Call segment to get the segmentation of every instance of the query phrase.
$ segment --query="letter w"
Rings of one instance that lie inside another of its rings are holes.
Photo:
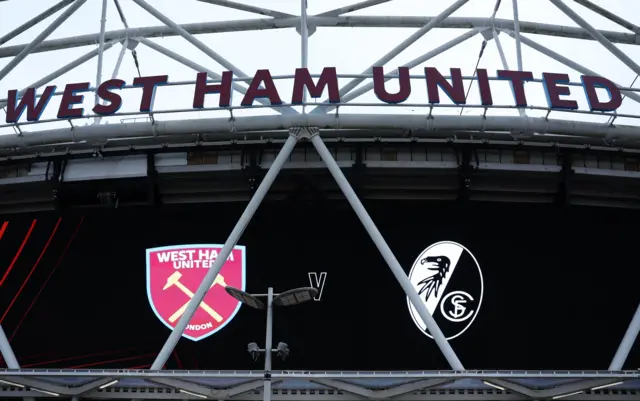
[[[327,272],[316,273],[317,272],[309,272],[308,274],[311,287],[312,287],[318,290],[318,295],[314,297],[314,301],[320,301],[323,291],[326,282]]]
[[[19,94],[16,90],[11,90],[8,92],[7,113],[6,123],[16,123],[20,118],[26,107],[27,111],[27,121],[38,121],[55,91],[56,86],[47,86],[36,105],[35,102],[35,88],[28,88],[21,97],[19,103],[17,99]]]

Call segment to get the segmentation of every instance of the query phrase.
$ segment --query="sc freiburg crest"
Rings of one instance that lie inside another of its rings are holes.
[[[151,307],[158,318],[169,328],[173,330],[209,269],[214,264],[223,245],[182,245],[146,249],[146,259],[147,293]],[[236,246],[222,267],[213,285],[206,294],[182,336],[197,342],[214,334],[225,327],[236,315],[240,307],[240,302],[227,294],[224,288],[228,285],[244,290],[246,281],[245,270],[245,246]]]
[[[466,247],[454,242],[444,241],[433,244],[423,251],[415,261],[409,275],[410,280],[429,312],[433,317],[448,340],[458,337],[470,327],[479,312],[484,292],[482,272],[476,259]],[[413,321],[424,334],[432,338],[414,306],[407,297],[408,308]]]

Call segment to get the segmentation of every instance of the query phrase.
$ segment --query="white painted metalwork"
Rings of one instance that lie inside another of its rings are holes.
[[[338,65],[339,79],[349,81],[340,88],[341,103],[309,102],[305,94],[303,105],[273,105],[261,98],[250,110],[237,104],[193,110],[174,102],[151,113],[125,109],[113,118],[88,114],[64,124],[49,114],[37,122],[0,123],[0,152],[5,160],[19,158],[30,161],[43,153],[64,155],[118,149],[154,149],[158,147],[281,141],[285,142],[224,246],[217,263],[210,270],[153,365],[154,371],[21,371],[14,362],[8,371],[0,371],[0,398],[57,396],[84,397],[99,399],[261,399],[262,372],[160,372],[219,269],[292,152],[299,139],[311,141],[410,299],[418,299],[397,261],[341,170],[341,162],[325,147],[328,142],[360,139],[416,142],[464,140],[495,144],[568,147],[594,144],[611,151],[640,149],[640,90],[617,83],[622,92],[637,103],[627,103],[615,113],[594,113],[584,110],[550,111],[543,103],[532,104],[520,113],[512,101],[498,100],[495,106],[463,105],[468,115],[457,115],[462,106],[449,103],[428,104],[423,99],[390,106],[370,99],[372,66],[384,67],[418,42],[428,50],[402,66],[410,68],[423,67],[435,57],[468,44],[479,32],[484,38],[483,47],[493,40],[500,57],[493,70],[508,67],[511,44],[503,44],[498,36],[515,38],[516,65],[519,71],[535,63],[526,58],[524,45],[581,73],[598,76],[594,71],[530,38],[531,34],[601,44],[614,58],[638,75],[640,67],[631,55],[617,47],[623,44],[636,51],[640,42],[638,25],[588,0],[576,0],[579,10],[567,0],[535,0],[557,10],[580,27],[520,20],[524,2],[512,1],[511,18],[496,18],[501,1],[463,0],[442,2],[434,15],[354,15],[350,13],[387,6],[402,0],[368,0],[307,16],[309,1],[303,0],[288,12],[271,10],[263,0],[255,5],[226,0],[182,0],[179,7],[189,7],[190,3],[257,14],[260,18],[180,23],[145,0],[133,0],[139,11],[151,15],[163,24],[158,26],[130,27],[120,2],[113,0],[125,29],[106,30],[108,1],[103,0],[99,31],[48,40],[49,36],[77,12],[86,0],[62,1],[0,37],[0,60],[8,60],[0,69],[0,89],[15,89],[6,83],[29,61],[27,56],[86,46],[98,47],[27,86],[39,88],[60,78],[98,55],[97,82],[101,80],[106,51],[119,42],[122,46],[112,76],[131,82],[133,76],[123,76],[121,65],[128,49],[140,74],[140,58],[135,50],[137,43],[198,73],[205,72],[213,82],[220,81],[224,68],[235,73],[234,91],[245,94],[251,77],[216,51],[203,34],[257,31],[300,30],[300,65],[293,65],[288,75],[273,77],[284,87],[290,87],[295,67],[309,66],[309,38],[320,30],[355,28],[417,28],[358,75]],[[621,370],[638,331],[639,308],[608,372],[468,372],[425,308],[417,308],[451,367],[452,372],[326,372],[273,372],[272,400],[353,400],[391,398],[402,400],[433,399],[498,399],[511,400],[559,398],[627,400],[640,396],[640,374]],[[200,61],[158,42],[161,37],[181,38],[208,57]],[[442,29],[466,29],[463,33],[435,47],[420,39]],[[20,35],[61,10],[61,14],[30,42],[14,43]],[[482,1],[494,9],[490,18],[462,15],[467,5]],[[631,32],[599,29],[587,20],[586,12],[598,15]],[[558,173],[560,166],[513,165],[510,170]],[[193,87],[193,80],[171,78],[167,88]],[[441,163],[435,166],[425,159],[419,168],[457,168],[457,164]],[[569,384],[542,385],[540,379],[577,379]],[[63,378],[88,378],[84,384],[71,386]],[[0,341],[0,349],[4,355],[13,355],[7,341]],[[387,384],[386,390],[375,390],[368,379]],[[575,169],[576,174],[598,174],[586,166]],[[481,168],[500,169],[502,163],[484,162]],[[223,379],[214,383],[192,382],[196,379]],[[133,103],[128,84],[124,103]],[[397,69],[385,76],[389,81],[398,75]],[[631,174],[611,169],[610,176]],[[425,76],[414,72],[412,80],[423,80]],[[5,107],[8,100],[0,94],[0,106]],[[541,79],[528,85],[540,89]],[[0,13],[12,2],[1,2]],[[223,382],[231,379],[243,379],[244,383]],[[618,82],[617,77],[602,73],[605,77]],[[573,82],[568,84],[573,90],[581,84]],[[393,168],[419,166],[394,164]],[[250,68],[267,68],[258,63]],[[477,78],[466,76],[467,83]]]

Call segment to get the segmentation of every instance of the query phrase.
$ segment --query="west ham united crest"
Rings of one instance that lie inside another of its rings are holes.
[[[189,302],[194,295],[209,269],[214,264],[223,245],[181,245],[146,249],[147,294],[154,313],[168,328],[173,329],[186,309]],[[245,246],[236,246],[221,269],[219,274],[185,330],[184,337],[198,341],[214,334],[223,328],[234,318],[240,307],[240,302],[227,294],[225,290],[226,285],[245,290]]]
[[[472,324],[479,312],[482,301],[484,289],[482,273],[478,262],[468,249],[458,243],[446,241],[433,244],[423,251],[415,261],[409,275],[409,279],[427,308],[444,334],[449,339],[456,338],[465,332]],[[414,322],[423,333],[432,338],[425,325],[414,307],[407,297],[410,314]]]

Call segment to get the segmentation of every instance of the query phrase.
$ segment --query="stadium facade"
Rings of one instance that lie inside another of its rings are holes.
[[[449,0],[433,17],[361,14],[395,1],[370,0],[311,15],[305,0],[294,14],[265,8],[266,3],[201,0],[197,9],[233,9],[255,14],[252,18],[178,24],[169,12],[145,0],[102,1],[99,33],[49,37],[89,4],[84,0],[62,0],[0,37],[0,89],[5,117],[0,124],[0,212],[7,217],[0,230],[3,270],[0,348],[6,368],[0,371],[0,398],[287,400],[542,400],[637,400],[640,396],[639,349],[633,348],[640,326],[635,244],[640,167],[638,152],[638,90],[621,82],[622,69],[602,73],[545,45],[548,38],[598,46],[637,78],[640,72],[635,53],[640,27],[590,0],[543,2],[572,26],[520,20],[518,1]],[[360,74],[346,74],[346,66],[309,66],[309,37],[344,28],[406,28],[399,44]],[[256,74],[247,74],[215,50],[206,33],[295,31],[301,57],[290,75],[279,75],[280,68],[256,65]],[[22,86],[20,71],[33,57],[54,55],[46,75]],[[188,73],[140,73],[160,55],[188,69]],[[433,65],[441,55],[462,47],[474,73],[456,65]],[[524,48],[554,60],[554,69],[538,71],[524,62]],[[156,26],[130,27],[127,15],[138,12],[161,23]],[[79,80],[73,73],[97,58],[97,76]],[[402,64],[395,59],[417,42],[422,46],[415,58]],[[25,10],[15,0],[0,3],[0,16]],[[621,30],[596,29],[589,18],[597,16]],[[55,60],[60,51],[89,47],[90,52]],[[136,80],[121,77],[130,53]],[[7,44],[27,31],[37,31],[29,43]],[[109,81],[104,61],[113,47],[114,68]],[[125,29],[107,30],[107,15],[115,16]],[[35,303],[49,280],[58,291]],[[491,48],[497,65],[478,68]],[[118,350],[113,358],[90,356],[108,348]],[[438,46],[419,40],[443,32]],[[182,39],[173,50],[157,38]],[[496,18],[502,7],[511,7],[511,19]],[[190,56],[185,46],[195,47],[206,62]],[[68,362],[74,352],[84,353],[84,362]],[[480,44],[479,56],[470,59],[467,50]],[[484,10],[489,18],[460,16]],[[27,289],[32,280],[41,284],[40,291]]]

